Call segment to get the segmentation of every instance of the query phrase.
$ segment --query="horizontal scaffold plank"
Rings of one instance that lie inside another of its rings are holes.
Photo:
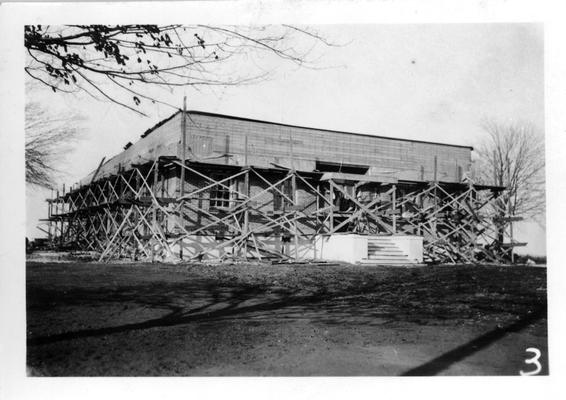
[[[514,216],[512,217],[496,217],[494,218],[494,222],[515,222],[522,221],[523,219],[523,217]]]
[[[173,203],[177,202],[177,199],[173,197],[156,197],[157,201],[161,204],[166,204]],[[150,196],[142,196],[136,201],[144,205],[153,203],[153,198]]]
[[[323,181],[327,181],[331,180],[336,181],[346,181],[361,182],[365,182],[386,183],[395,184],[399,181],[396,177],[388,176],[366,175],[346,173],[339,173],[332,172],[328,173],[324,173],[321,179]]]

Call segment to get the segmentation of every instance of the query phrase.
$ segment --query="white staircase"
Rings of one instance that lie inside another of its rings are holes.
[[[365,258],[361,260],[361,264],[401,265],[415,264],[415,261],[409,259],[408,255],[401,250],[393,240],[386,236],[379,237],[374,236],[372,237],[368,237],[367,250],[367,259]]]

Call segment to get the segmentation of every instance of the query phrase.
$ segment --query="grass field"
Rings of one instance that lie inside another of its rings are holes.
[[[27,352],[28,374],[35,376],[94,376],[307,375],[513,375],[536,368],[524,361],[534,356],[525,349],[534,347],[540,350],[541,374],[548,374],[546,303],[546,269],[526,267],[434,266],[416,268],[337,265],[277,265],[245,264],[216,266],[194,265],[65,263],[27,263]]]

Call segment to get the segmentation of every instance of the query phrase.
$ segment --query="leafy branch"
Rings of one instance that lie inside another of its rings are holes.
[[[145,91],[150,85],[167,88],[249,84],[264,79],[269,73],[263,72],[257,73],[251,68],[230,68],[228,62],[251,62],[256,55],[267,54],[302,67],[315,68],[315,60],[310,56],[317,45],[336,46],[314,31],[287,25],[250,27],[195,25],[75,25],[57,26],[29,25],[25,27],[24,43],[29,57],[25,70],[30,77],[49,87],[55,92],[86,92],[93,97],[107,100],[141,114],[139,107],[143,102],[168,104]],[[248,71],[243,74],[235,71]]]

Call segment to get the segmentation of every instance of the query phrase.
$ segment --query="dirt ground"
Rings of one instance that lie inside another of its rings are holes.
[[[215,266],[199,265],[61,263],[27,263],[27,346],[28,374],[34,376],[143,376],[266,375],[270,376],[433,375],[518,375],[520,370],[533,371],[536,365],[524,363],[534,355],[527,348],[540,349],[541,374],[547,374],[546,268],[469,266],[381,267],[341,265],[274,265],[246,264]]]

